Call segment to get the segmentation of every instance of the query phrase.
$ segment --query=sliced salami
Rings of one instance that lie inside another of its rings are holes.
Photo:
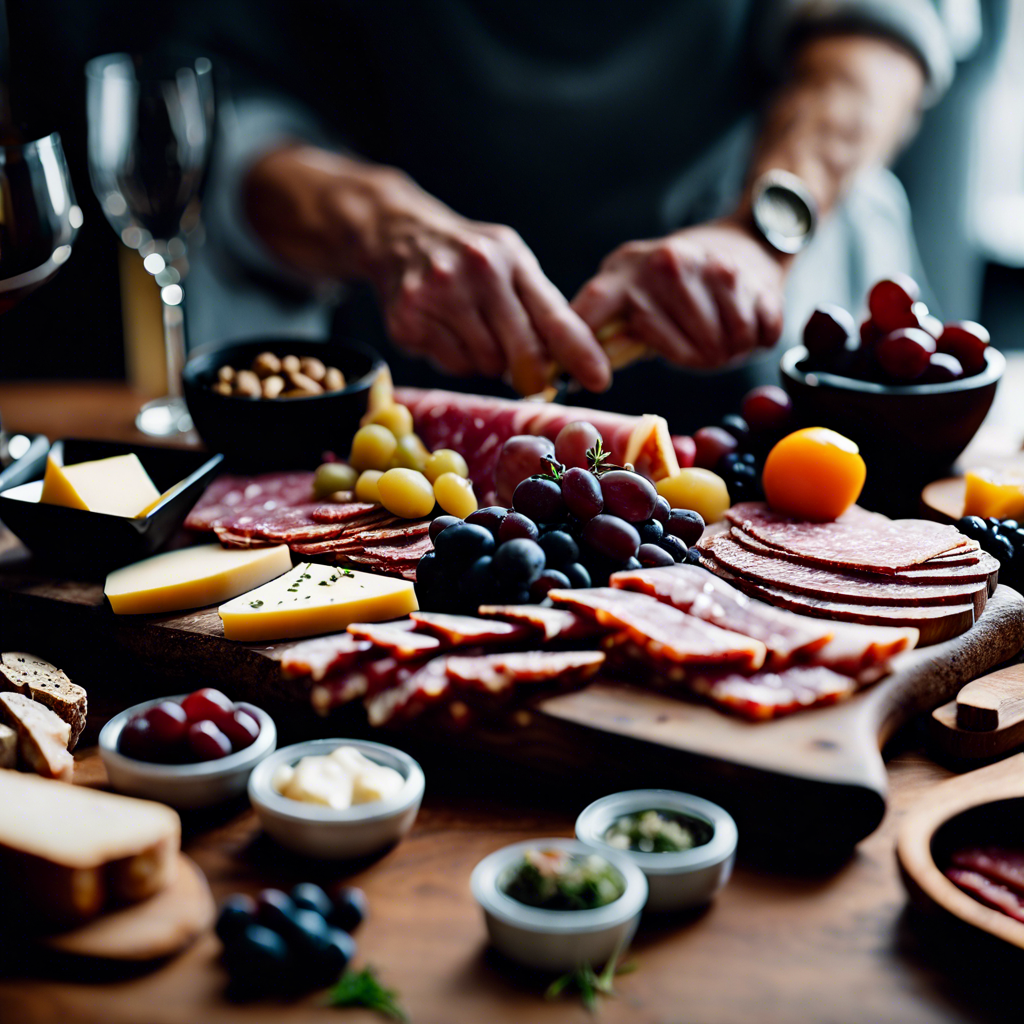
[[[381,511],[379,505],[363,502],[353,502],[347,503],[326,505],[322,504],[317,505],[310,514],[311,519],[316,522],[328,524],[342,523],[349,524],[351,520],[363,517],[368,513]]]
[[[747,676],[737,673],[699,674],[688,678],[689,687],[709,701],[751,720],[766,720],[812,707],[835,703],[853,694],[858,688],[857,680],[820,666],[795,666],[781,672],[763,671]]]
[[[448,646],[435,637],[416,632],[406,626],[404,621],[396,623],[354,623],[348,626],[348,632],[359,639],[369,641],[377,648],[381,649],[397,659],[402,660],[438,653],[443,647]]]
[[[369,641],[359,639],[350,633],[346,632],[302,642],[283,652],[280,658],[282,673],[288,678],[311,677],[315,682],[324,679],[328,674],[346,671],[374,647]]]
[[[545,641],[582,639],[594,636],[601,631],[592,620],[564,608],[552,608],[534,605],[502,605],[498,606],[481,606],[477,611],[480,616],[524,624],[541,633]]]
[[[279,508],[292,508],[309,502],[312,498],[313,472],[272,473],[249,477],[221,475],[206,491],[186,518],[184,527],[201,532],[209,532],[235,515],[248,512],[269,512]]]
[[[520,643],[533,634],[533,630],[525,625],[469,616],[430,612],[413,612],[410,617],[420,630],[443,639],[448,645],[457,647],[472,644],[484,646],[505,645]]]
[[[511,691],[517,685],[557,684],[561,687],[581,685],[595,675],[605,660],[605,654],[598,652],[529,651],[473,656],[448,656],[446,663],[448,678],[462,688],[470,690],[480,690],[490,695]]]

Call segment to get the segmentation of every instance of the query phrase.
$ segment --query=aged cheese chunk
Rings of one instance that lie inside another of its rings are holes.
[[[0,768],[6,769],[15,768],[17,761],[17,733],[8,726],[0,724]]]
[[[161,496],[135,453],[61,467],[50,454],[47,460],[40,502],[133,518]]]
[[[71,682],[65,673],[48,662],[33,655],[22,652],[0,652],[0,691],[8,689],[25,695],[49,708],[70,726],[70,738],[68,749],[73,750],[86,724],[87,710],[87,695],[85,689]]]
[[[0,770],[0,904],[11,903],[24,912],[51,920],[80,920],[100,912],[109,898],[124,901],[141,900],[163,889],[173,880],[180,846],[180,821],[176,813],[164,805],[77,786],[66,786],[18,772]]]
[[[351,623],[383,621],[403,616],[418,608],[413,584],[407,581],[315,563],[302,563],[286,575],[220,606],[219,612],[227,639],[250,641],[305,636],[342,630]]]
[[[1001,519],[1024,517],[1024,475],[1018,470],[997,471],[984,468],[978,468],[965,473],[966,489],[964,515],[974,515],[984,518],[993,517]]]
[[[67,748],[70,741],[70,727],[53,712],[46,707],[19,693],[0,693],[0,716],[17,733],[19,758],[32,770],[45,777],[71,782],[75,763]]]
[[[289,550],[286,544],[268,548],[226,549],[214,543],[163,553],[111,572],[107,578],[104,590],[114,612],[118,614],[136,614],[174,611],[220,603],[287,572],[292,565]]]

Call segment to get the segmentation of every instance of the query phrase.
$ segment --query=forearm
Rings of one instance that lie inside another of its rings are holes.
[[[792,171],[804,180],[823,213],[831,209],[860,170],[887,162],[907,137],[916,120],[925,80],[920,62],[898,44],[870,36],[826,36],[809,41],[796,54],[790,79],[768,108],[748,176],[750,184],[764,171],[776,168]],[[745,216],[749,209],[749,187],[741,202],[740,213]]]

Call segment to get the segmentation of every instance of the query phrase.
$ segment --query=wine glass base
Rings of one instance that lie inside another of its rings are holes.
[[[135,420],[136,429],[151,437],[173,437],[187,432],[192,429],[193,424],[184,399],[172,396],[168,396],[145,403],[139,412]]]

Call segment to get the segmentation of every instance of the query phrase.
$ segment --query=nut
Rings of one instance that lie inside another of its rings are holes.
[[[282,368],[280,359],[272,352],[266,351],[261,353],[253,360],[252,369],[260,378],[266,378],[280,373]]]
[[[323,362],[319,359],[315,357],[304,357],[300,359],[300,368],[301,372],[314,381],[318,383],[323,383],[326,373],[326,368]]]
[[[322,384],[325,391],[331,391],[340,390],[345,387],[345,378],[342,372],[336,367],[331,366],[326,369]]]
[[[299,391],[309,395],[321,394],[323,390],[318,383],[300,372],[291,372],[286,374],[288,382],[291,386],[291,390]]]
[[[234,368],[228,364],[219,368],[217,375],[219,382],[224,382],[229,384],[234,380],[236,372]]]
[[[233,394],[232,386],[227,380],[219,380],[214,384],[212,386],[212,390],[219,394],[229,396]]]
[[[275,374],[264,379],[262,383],[262,397],[266,399],[273,399],[279,397],[285,389],[286,384],[283,377]]]
[[[287,374],[301,372],[301,362],[299,357],[290,354],[283,357],[280,362],[280,370]]]
[[[259,377],[252,370],[241,370],[236,374],[235,381],[235,394],[248,397],[261,397],[262,393],[261,383]]]

